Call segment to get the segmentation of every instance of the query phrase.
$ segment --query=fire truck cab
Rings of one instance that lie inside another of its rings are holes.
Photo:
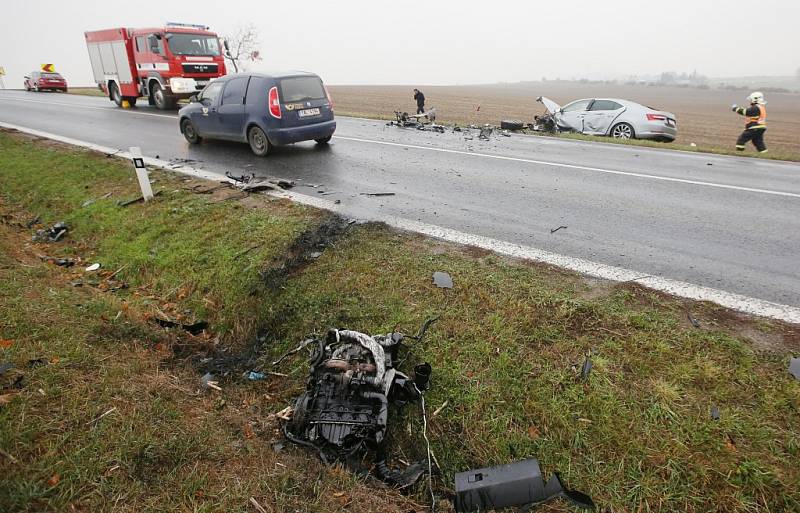
[[[175,108],[177,101],[202,91],[209,81],[226,74],[223,53],[218,37],[205,26],[174,23],[168,23],[165,27],[139,29],[121,28],[84,32],[95,81],[99,88],[105,92],[111,100],[121,106],[126,102],[133,107],[139,97],[146,97],[150,104],[164,110]]]

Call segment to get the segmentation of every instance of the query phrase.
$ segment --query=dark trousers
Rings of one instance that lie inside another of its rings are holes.
[[[417,104],[417,109],[416,113],[419,114],[424,114],[424,104],[420,103]]]
[[[764,142],[764,134],[767,128],[759,128],[755,129],[745,129],[736,141],[736,150],[743,151],[747,142],[751,140],[755,148],[760,152],[764,152],[768,150]]]

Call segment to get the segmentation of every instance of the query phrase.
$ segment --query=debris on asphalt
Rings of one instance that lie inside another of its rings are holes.
[[[721,417],[719,408],[717,405],[713,405],[710,410],[710,415],[713,420],[719,420]]]
[[[235,182],[239,183],[246,184],[252,181],[255,177],[254,173],[247,175],[234,175],[227,171],[224,175]]]
[[[800,358],[796,357],[792,357],[790,361],[789,367],[789,371],[795,379],[800,380]]]
[[[183,324],[179,322],[166,319],[158,318],[157,317],[152,319],[163,328],[173,328],[178,327],[188,332],[192,335],[198,335],[208,328],[208,323],[205,321],[199,321],[192,324]]]
[[[67,224],[63,222],[58,222],[48,229],[39,229],[33,236],[33,241],[38,242],[56,242],[62,239],[66,235],[69,230],[69,228]]]
[[[481,140],[489,140],[495,128],[490,125],[487,124],[480,128],[478,138]]]
[[[552,234],[562,229],[566,229],[569,227],[562,225],[550,230],[551,235]]]
[[[310,338],[275,361],[273,366],[308,347],[312,352],[306,391],[296,399],[290,418],[284,425],[284,433],[287,439],[295,444],[315,449],[325,463],[350,462],[351,466],[358,465],[368,456],[374,457],[373,471],[381,479],[391,485],[400,488],[411,486],[430,469],[430,459],[407,466],[405,470],[392,470],[388,464],[385,444],[389,420],[389,404],[400,407],[411,402],[420,402],[424,405],[423,391],[427,388],[431,367],[427,364],[416,365],[413,379],[396,368],[400,351],[404,338],[402,334],[396,332],[374,336],[350,330],[330,329],[323,339]]]
[[[451,277],[448,273],[438,271],[433,273],[433,282],[437,287],[442,288],[453,289],[453,281]]]
[[[98,270],[101,268],[101,264],[99,263],[93,263],[85,268],[85,271],[88,272],[93,272]]]
[[[455,511],[461,513],[485,511],[513,507],[522,507],[519,512],[529,511],[533,506],[559,497],[567,500],[577,507],[594,510],[595,506],[591,498],[585,494],[564,488],[559,476],[556,472],[545,485],[537,458],[532,458],[508,464],[471,470],[455,474]]]
[[[361,195],[366,196],[374,197],[395,196],[396,194],[397,193],[389,192],[378,192],[376,193],[360,193]]]
[[[194,164],[201,161],[193,159],[186,158],[182,158],[174,157],[169,160],[169,166],[174,169],[176,168]],[[159,158],[158,154],[155,158]]]

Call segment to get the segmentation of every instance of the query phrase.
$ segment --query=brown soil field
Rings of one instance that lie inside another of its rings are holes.
[[[731,104],[746,104],[747,91],[707,90],[675,87],[619,85],[554,81],[507,84],[456,86],[329,86],[338,114],[387,119],[392,118],[394,110],[415,111],[412,88],[417,87],[425,93],[427,100],[426,107],[436,107],[439,122],[447,124],[499,124],[501,119],[519,119],[527,122],[544,111],[543,106],[535,101],[538,96],[546,96],[563,105],[575,99],[597,97],[623,98],[674,113],[678,121],[679,134],[675,144],[666,146],[682,146],[694,143],[702,150],[733,150],[736,138],[743,128],[743,118],[730,111]],[[768,128],[766,140],[771,156],[796,160],[800,158],[800,94],[784,93],[765,93],[768,103]],[[746,154],[754,153],[753,147],[748,147]]]

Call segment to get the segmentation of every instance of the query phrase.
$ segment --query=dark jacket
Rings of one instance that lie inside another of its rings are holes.
[[[420,91],[417,91],[414,95],[414,97],[413,97],[416,101],[418,106],[423,106],[425,102],[425,98],[424,94]]]

